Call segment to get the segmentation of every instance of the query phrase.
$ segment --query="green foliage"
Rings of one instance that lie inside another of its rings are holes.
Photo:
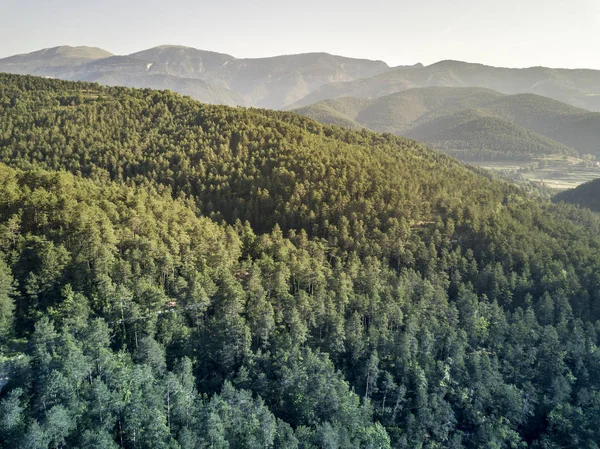
[[[438,125],[441,129],[423,139],[435,148],[464,159],[473,160],[483,160],[506,159],[513,160],[524,159],[528,157],[558,154],[577,156],[577,152],[557,142],[537,134],[527,129],[515,125],[502,119],[482,114],[477,111],[465,111],[464,113],[456,114],[449,120],[441,120],[433,124],[427,125],[433,128]]]
[[[4,260],[0,257],[0,346],[6,337],[10,335],[12,329],[14,307],[13,296],[15,292],[14,287],[14,281],[9,268]]]
[[[518,188],[401,138],[324,126],[292,114],[205,106],[169,93],[109,88],[34,78],[0,75],[0,156],[6,165],[0,165],[0,316],[6,343],[0,369],[7,382],[0,391],[0,443],[1,447],[244,448],[512,448],[593,447],[597,444],[600,307],[600,217],[592,212],[531,197]],[[60,100],[81,94],[85,100],[64,106]],[[22,351],[15,350],[17,337],[28,341]]]

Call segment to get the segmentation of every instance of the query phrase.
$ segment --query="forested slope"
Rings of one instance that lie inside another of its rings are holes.
[[[600,179],[597,179],[583,184],[575,188],[564,191],[554,196],[553,201],[558,202],[563,201],[566,203],[575,204],[592,210],[600,213]]]
[[[433,121],[421,127],[417,127],[410,132],[412,137],[422,140],[434,148],[448,153],[463,160],[492,160],[501,159],[516,160],[555,155],[563,155],[578,156],[577,152],[573,149],[526,129],[499,118],[491,116],[483,111],[473,110],[466,110],[460,113]]]
[[[296,114],[209,106],[169,93],[0,75],[0,159],[0,242],[0,319],[3,359],[9,382],[0,392],[0,443],[3,447],[250,448],[434,448],[597,447],[600,410],[599,354],[600,216],[574,207],[547,203],[515,187],[402,138],[321,125]]]

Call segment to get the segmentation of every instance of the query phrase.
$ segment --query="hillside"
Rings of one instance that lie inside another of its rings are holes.
[[[561,192],[553,197],[553,202],[563,202],[573,204],[599,212],[600,212],[600,179],[596,179],[572,189]]]
[[[183,46],[165,45],[145,50],[131,54],[130,56],[137,59],[150,62],[164,67],[168,74],[184,78],[201,78],[206,75],[222,69],[223,65],[230,63],[236,59],[232,56],[225,54],[200,50]]]
[[[209,79],[224,80],[229,88],[249,98],[255,106],[276,109],[282,108],[294,103],[324,84],[336,81],[350,81],[361,78],[370,77],[390,69],[384,62],[349,58],[323,53],[309,53],[305,54],[277,56],[269,58],[243,59],[238,59],[225,65],[219,70],[210,75]]]
[[[550,203],[502,180],[403,138],[324,125],[292,113],[205,105],[172,93],[0,74],[0,193],[0,369],[8,378],[0,393],[0,444],[7,447],[246,448],[412,448],[421,446],[466,448],[555,447],[592,447],[599,440],[600,384],[597,378],[599,329],[600,215],[567,205]]]
[[[427,124],[428,131],[436,130],[430,134],[422,135],[423,127],[418,127],[407,134],[428,144],[437,149],[449,152],[455,156],[468,160],[485,160],[504,159],[517,160],[521,158],[549,155],[578,155],[574,150],[559,143],[546,138],[535,133],[498,118],[487,116],[476,111],[467,110],[460,114],[456,114],[448,118],[443,118]]]
[[[325,85],[296,103],[295,107],[301,107],[327,99],[343,97],[376,98],[392,94],[406,89],[437,86],[444,87],[479,87],[491,89],[506,94],[531,93],[551,98],[573,106],[594,111],[600,111],[600,71],[590,70],[555,69],[543,67],[535,67],[522,69],[502,68],[456,61],[442,61],[428,66],[403,67],[368,78],[349,82],[338,82]]]
[[[339,99],[327,100],[299,109],[293,110],[293,112],[309,117],[321,123],[332,125],[341,126],[352,129],[357,129],[366,128],[366,126],[362,125],[356,121],[358,113],[369,104],[369,100],[364,100],[356,98],[343,98]]]
[[[356,128],[362,126],[376,131],[389,132],[427,142],[436,148],[445,150],[492,149],[511,158],[516,154],[526,155],[555,154],[592,154],[600,156],[598,144],[600,140],[600,114],[579,109],[551,99],[531,94],[504,95],[492,90],[479,88],[461,88],[431,87],[408,90],[370,100],[354,98],[344,98],[323,101],[294,111],[323,122]],[[450,128],[479,117],[486,117],[488,124],[479,130],[475,128],[476,121],[465,128],[456,129],[445,139]],[[464,135],[460,135],[461,130],[467,131]]]

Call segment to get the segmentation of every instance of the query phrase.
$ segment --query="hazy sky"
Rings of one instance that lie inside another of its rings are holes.
[[[384,60],[391,65],[410,64],[417,62],[428,64],[444,59],[455,59],[501,66],[517,67],[539,65],[558,67],[584,67],[600,69],[600,0],[343,0],[214,0],[0,0],[0,57],[66,44],[98,46],[117,54],[125,54],[162,44],[177,44],[232,54],[237,57],[257,57],[315,51]]]

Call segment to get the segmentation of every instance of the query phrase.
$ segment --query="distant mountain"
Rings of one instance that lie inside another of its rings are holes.
[[[232,56],[214,52],[200,50],[188,47],[171,45],[165,45],[134,53],[129,56],[145,61],[150,61],[163,67],[167,74],[185,78],[203,78],[209,73],[213,73],[219,70],[227,63],[236,59]]]
[[[600,212],[600,179],[596,179],[569,190],[564,191],[554,196],[553,201],[556,202],[564,202],[578,205],[595,211]]]
[[[156,62],[143,59],[143,53],[127,56],[117,56],[100,49],[84,47],[59,47],[0,60],[0,71],[19,74],[32,74],[70,80],[97,82],[105,85],[160,89],[168,89],[206,103],[249,106],[250,102],[241,95],[228,89],[223,83],[213,85],[192,72],[186,73],[180,68],[166,60]],[[181,59],[181,64],[185,66],[185,60]]]
[[[450,150],[489,150],[495,154],[494,158],[503,153],[512,157],[516,155],[564,154],[587,153],[600,155],[600,113],[594,113],[534,94],[505,95],[489,89],[473,88],[428,87],[407,90],[370,100],[350,97],[326,100],[294,111],[324,123],[344,126],[354,129],[363,127],[373,130],[401,135],[429,143],[439,149]]]
[[[305,54],[253,59],[239,59],[226,64],[220,69],[209,75],[226,82],[230,88],[246,96],[255,104],[262,107],[279,109],[294,103],[326,83],[341,81],[350,81],[361,78],[370,77],[389,70],[388,66],[384,62],[346,58],[325,53],[310,53]]]
[[[5,72],[19,74],[28,74],[52,76],[57,73],[61,73],[63,67],[72,67],[93,60],[105,58],[113,56],[111,53],[99,48],[82,46],[78,47],[63,46],[46,49],[26,54],[16,55],[8,58],[0,59],[0,72]]]
[[[600,71],[583,69],[577,70],[536,67],[523,69],[501,68],[456,61],[443,61],[427,66],[402,67],[365,79],[348,82],[338,82],[325,85],[308,95],[294,106],[301,107],[327,99],[349,96],[363,98],[376,98],[412,88],[436,86],[449,87],[485,87],[507,94],[532,93],[552,98],[574,106],[600,112]]]
[[[130,55],[143,60],[161,64],[170,75],[194,78],[202,78],[214,84],[219,84],[243,95],[253,104],[257,106],[278,109],[294,103],[324,84],[341,81],[350,81],[374,76],[390,69],[384,62],[349,58],[322,53],[313,53],[279,56],[267,58],[240,59],[224,54],[199,50],[193,48],[177,46],[161,46]]]
[[[169,89],[190,96],[201,101],[212,103],[247,105],[270,108],[282,108],[296,102],[323,85],[332,82],[348,81],[375,76],[391,69],[384,62],[349,58],[322,53],[313,53],[265,58],[239,59],[229,55],[178,46],[161,46],[125,56],[112,56],[108,51],[86,59],[66,58],[52,49],[0,60],[0,71],[23,74],[33,74],[71,80],[97,81],[106,84]],[[44,56],[44,63],[39,62],[38,53]]]
[[[239,94],[223,86],[210,83],[203,79],[194,77],[182,77],[175,75],[167,63],[150,63],[135,56],[113,56],[69,67],[63,67],[59,78],[70,80],[76,80],[96,82],[106,85],[171,90],[206,103],[217,104],[251,106],[250,102]]]
[[[189,95],[200,101],[278,109],[286,109],[307,106],[324,100],[348,97],[372,100],[415,88],[430,87],[478,87],[490,89],[506,94],[538,94],[566,103],[576,108],[600,111],[600,71],[556,69],[537,67],[522,69],[501,68],[455,61],[443,61],[427,66],[420,64],[390,68],[384,61],[350,58],[323,53],[312,53],[241,59],[227,54],[174,45],[164,45],[126,55],[116,56],[99,48],[63,46],[0,59],[0,72],[46,76],[70,80],[85,80],[136,87],[158,87]],[[568,125],[588,134],[595,123],[584,121]],[[563,135],[569,133],[552,126],[547,131]],[[568,139],[583,145],[578,132]]]

